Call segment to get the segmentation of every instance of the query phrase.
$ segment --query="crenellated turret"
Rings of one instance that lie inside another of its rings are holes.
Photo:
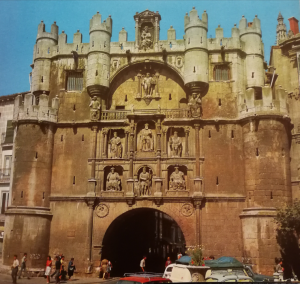
[[[207,30],[208,28],[207,15],[205,10],[202,16],[202,21],[199,17],[197,11],[194,6],[190,14],[185,16],[185,58],[184,79],[184,83],[193,91],[201,92],[202,95],[204,95],[208,88],[208,61],[207,38]]]
[[[37,35],[36,44],[34,47],[34,67],[32,73],[32,91],[34,95],[40,95],[43,91],[48,94],[50,91],[50,70],[52,51],[53,46],[57,45],[58,41],[58,27],[55,21],[51,26],[51,33],[45,31],[45,25],[42,20],[38,27],[38,31]]]
[[[244,44],[244,50],[246,54],[245,66],[246,68],[246,88],[253,87],[260,87],[264,86],[264,70],[263,63],[264,59],[263,52],[263,46],[261,36],[262,37],[260,20],[258,19],[256,15],[253,21],[248,23],[244,16],[242,18],[239,23],[240,39]]]
[[[88,91],[91,96],[101,96],[103,105],[105,104],[105,100],[103,96],[109,87],[109,81],[110,59],[110,45],[112,30],[112,20],[110,16],[105,20],[101,23],[101,15],[98,11],[90,21],[90,44],[88,56],[87,73],[87,85]]]

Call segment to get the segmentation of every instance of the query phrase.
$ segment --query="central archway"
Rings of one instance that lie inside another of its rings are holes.
[[[105,233],[103,241],[102,259],[107,259],[111,261],[113,266],[112,276],[121,276],[125,273],[139,272],[141,259],[145,256],[147,257],[146,264],[146,271],[157,272],[163,273],[166,259],[169,255],[173,263],[177,258],[177,254],[185,252],[185,239],[182,231],[174,219],[162,212],[154,209],[144,208],[139,208],[127,212],[121,215],[112,222]]]

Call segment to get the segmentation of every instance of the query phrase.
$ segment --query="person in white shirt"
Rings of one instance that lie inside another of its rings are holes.
[[[141,260],[140,264],[140,268],[142,272],[145,272],[145,263],[146,257],[145,257]]]
[[[17,258],[17,255],[14,255],[14,259],[12,267],[12,275],[11,273],[13,282],[15,284],[17,283],[17,276],[19,264],[19,262]]]
[[[19,279],[21,279],[22,273],[23,270],[25,275],[25,273],[27,274],[27,278],[30,279],[29,274],[26,268],[27,254],[28,253],[24,253],[24,255],[21,262],[21,268],[19,272]]]

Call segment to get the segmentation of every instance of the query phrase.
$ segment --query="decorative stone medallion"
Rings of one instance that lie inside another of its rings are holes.
[[[182,215],[186,217],[187,217],[191,216],[194,212],[194,209],[192,205],[190,204],[184,204],[181,209],[181,211],[180,209]]]
[[[105,204],[99,204],[96,208],[95,210],[98,217],[102,218],[106,217],[109,213],[109,207]]]

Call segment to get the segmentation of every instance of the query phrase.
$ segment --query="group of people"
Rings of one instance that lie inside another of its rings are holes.
[[[61,282],[59,281],[61,280],[66,280],[66,274],[68,274],[70,281],[73,274],[76,269],[74,262],[74,258],[71,258],[71,259],[68,265],[68,269],[66,273],[65,268],[65,260],[64,262],[65,257],[61,254],[61,255],[55,257],[55,270],[51,275],[52,265],[52,261],[51,256],[47,257],[45,272],[45,276],[47,279],[47,283],[50,283],[50,277],[54,277],[55,275],[56,284]],[[30,279],[28,271],[26,268],[27,257],[27,253],[24,253],[24,255],[21,262],[21,268],[18,276],[18,271],[20,264],[17,255],[14,255],[14,258],[12,268],[12,279],[14,284],[18,283],[17,282],[17,276],[20,280],[23,271],[27,274],[27,278]]]

